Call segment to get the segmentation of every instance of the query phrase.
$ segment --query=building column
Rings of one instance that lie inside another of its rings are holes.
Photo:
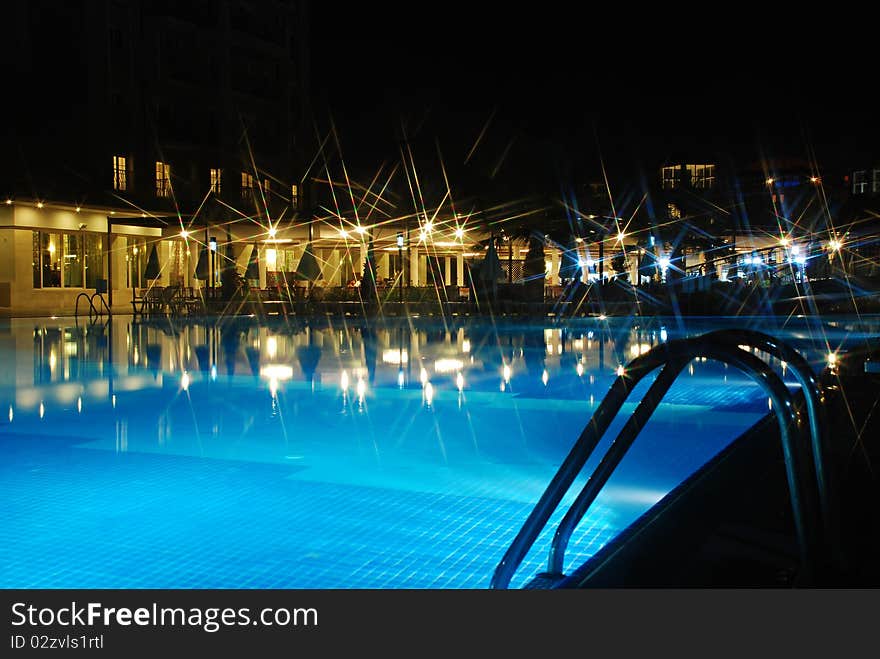
[[[410,263],[410,285],[414,286],[418,286],[420,281],[419,274],[419,260],[418,249],[411,247],[409,255]]]
[[[451,256],[445,256],[444,259],[445,260],[444,275],[445,280],[444,283],[447,286],[451,285],[452,281],[451,272]]]
[[[108,251],[108,260],[112,260],[112,265],[114,296],[114,306],[124,306],[130,303],[131,297],[131,292],[129,289],[127,296],[125,293],[127,289],[126,283],[128,276],[128,262],[126,261],[127,249],[127,238],[112,234]]]
[[[462,253],[458,253],[456,256],[456,269],[458,286],[464,286],[468,283],[465,282],[464,271],[464,258]]]
[[[547,276],[547,285],[555,285],[559,283],[559,276],[558,276],[560,264],[560,253],[558,248],[552,248],[550,256],[551,264],[551,271]]]
[[[341,282],[342,276],[342,271],[339,250],[335,248],[325,250],[328,259],[324,265],[324,274],[329,286],[343,285],[348,282]]]

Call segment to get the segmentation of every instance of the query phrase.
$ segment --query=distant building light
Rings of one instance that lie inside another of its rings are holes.
[[[424,224],[424,231],[427,232],[431,232],[433,229],[433,222],[429,221]]]
[[[366,234],[368,230],[367,228],[360,225],[359,225],[355,227],[355,231],[360,235],[362,235]]]
[[[664,271],[668,270],[668,269],[670,265],[670,260],[669,258],[664,256],[658,259],[658,263],[661,269]]]
[[[767,185],[771,185],[774,183],[774,179],[771,177],[770,177],[766,179],[766,183]]]
[[[841,241],[840,241],[836,239],[832,239],[828,244],[829,248],[833,251],[837,251],[841,249],[842,245]]]
[[[186,230],[181,230],[179,234],[181,238],[185,240],[189,238],[190,233]]]
[[[619,232],[617,235],[617,240],[622,243],[626,237],[626,234],[623,232]]]
[[[339,229],[339,236],[344,239],[348,239],[349,237],[349,233],[344,229]]]
[[[5,205],[10,205],[12,204],[12,200],[11,198],[7,198],[5,203],[7,204]]]
[[[819,183],[821,179],[819,177],[813,176],[809,179],[811,183],[815,184]]]
[[[402,248],[404,244],[404,237],[402,234],[398,233],[396,238],[397,246],[398,248]]]
[[[44,203],[41,201],[36,204],[37,208],[41,209],[44,207]]]
[[[781,237],[779,241],[779,244],[784,247],[788,246],[790,241],[787,237]]]
[[[455,231],[455,237],[458,239],[462,239],[464,235],[464,230],[461,228],[457,228]]]
[[[277,233],[277,229],[274,227],[270,227],[268,231],[268,236],[271,238],[275,238],[275,237]]]
[[[81,207],[79,206],[78,205],[75,209],[75,212],[79,213],[81,211]],[[12,203],[8,201],[7,203]]]

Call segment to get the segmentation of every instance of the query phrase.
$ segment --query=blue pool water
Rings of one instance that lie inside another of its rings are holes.
[[[480,588],[488,586],[494,567],[608,388],[619,365],[659,342],[724,326],[756,326],[790,340],[818,364],[826,353],[875,333],[875,328],[792,319],[687,321],[686,326],[672,319],[577,320],[566,324],[488,323],[420,319],[368,328],[352,320],[258,322],[250,318],[183,324],[136,322],[122,316],[106,326],[61,318],[0,320],[0,586],[22,588]],[[580,563],[767,412],[767,400],[744,375],[711,362],[698,361],[685,371],[573,537],[566,564]],[[512,582],[518,586],[542,569],[550,536],[545,532]]]

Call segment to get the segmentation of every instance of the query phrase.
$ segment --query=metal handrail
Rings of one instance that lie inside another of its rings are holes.
[[[675,379],[689,361],[698,356],[705,356],[737,366],[760,384],[770,396],[774,403],[781,430],[787,477],[799,546],[806,569],[819,544],[808,509],[812,501],[802,493],[803,465],[794,442],[798,429],[792,397],[782,380],[760,359],[738,348],[730,348],[733,336],[710,338],[706,336],[672,341],[635,358],[615,381],[498,565],[491,581],[491,588],[506,588],[515,572],[556,508],[637,383],[660,366],[665,367],[614,442],[560,524],[551,551],[550,574],[561,574],[562,554],[572,531]]]
[[[102,293],[98,292],[91,295],[90,300],[95,311],[99,315],[103,315],[103,311],[101,308],[102,305],[107,312],[108,316],[112,316],[112,311],[109,306]],[[100,301],[101,306],[95,306],[94,303],[94,299],[97,297]]]
[[[833,542],[837,535],[834,531],[834,519],[829,498],[828,475],[825,469],[824,422],[823,409],[820,404],[819,383],[811,367],[799,353],[767,334],[750,330],[717,330],[701,337],[708,342],[720,341],[731,348],[744,345],[760,350],[786,362],[802,389],[806,403],[809,421],[813,462],[812,466],[816,480],[818,503],[822,517],[824,537]],[[564,554],[571,535],[613,470],[617,466],[634,439],[634,435],[628,440],[622,430],[584,489],[570,508],[557,528],[551,547],[548,563],[548,574],[562,574]],[[662,374],[671,368],[671,363],[665,367],[643,400],[642,404],[655,398],[654,389],[661,381]],[[839,550],[835,545],[831,552],[835,560],[839,560]],[[604,461],[613,455],[615,459],[610,468]],[[641,404],[632,416],[637,417],[642,408]],[[672,382],[659,393],[661,398]],[[673,381],[686,362],[672,376]],[[595,478],[597,485],[591,482]],[[652,406],[647,414],[653,411]]]
[[[75,316],[79,315],[78,311],[80,299],[85,298],[88,302],[90,307],[89,314],[90,320],[93,313],[97,314],[97,310],[96,310],[92,301],[88,293],[81,292],[76,296],[75,307]]]
[[[79,317],[79,304],[81,298],[85,298],[89,304],[89,318],[90,322],[94,322],[99,317],[103,316],[103,309],[95,305],[94,301],[95,297],[99,298],[101,304],[107,311],[108,316],[112,315],[112,312],[106,301],[101,293],[97,292],[91,295],[85,292],[80,292],[77,296],[75,302],[75,316]]]
[[[705,335],[708,340],[722,340],[734,345],[746,345],[769,354],[785,363],[800,386],[804,397],[810,429],[812,456],[817,488],[817,494],[825,532],[830,537],[834,537],[835,520],[834,491],[829,474],[825,467],[828,449],[825,443],[827,421],[822,403],[822,389],[815,372],[803,356],[786,344],[767,334],[753,330],[717,330]]]

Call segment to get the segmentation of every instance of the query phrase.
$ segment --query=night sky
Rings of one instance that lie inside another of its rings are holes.
[[[470,160],[489,172],[533,167],[564,169],[576,179],[596,176],[599,146],[607,165],[623,172],[639,166],[650,168],[663,159],[711,159],[718,151],[752,162],[762,154],[808,158],[812,150],[822,167],[852,167],[850,160],[878,159],[878,125],[872,89],[876,88],[877,61],[868,44],[852,31],[841,49],[841,34],[827,13],[811,25],[803,17],[737,14],[721,15],[719,7],[706,5],[703,23],[665,13],[647,14],[632,4],[619,11],[590,9],[588,13],[572,13],[568,6],[530,12],[509,4],[504,11],[464,5],[346,5],[312,4],[312,67],[315,116],[323,127],[333,115],[348,162],[368,168],[394,153],[401,126],[428,146],[438,139],[448,161],[464,162],[479,133],[491,118],[482,143]]]

